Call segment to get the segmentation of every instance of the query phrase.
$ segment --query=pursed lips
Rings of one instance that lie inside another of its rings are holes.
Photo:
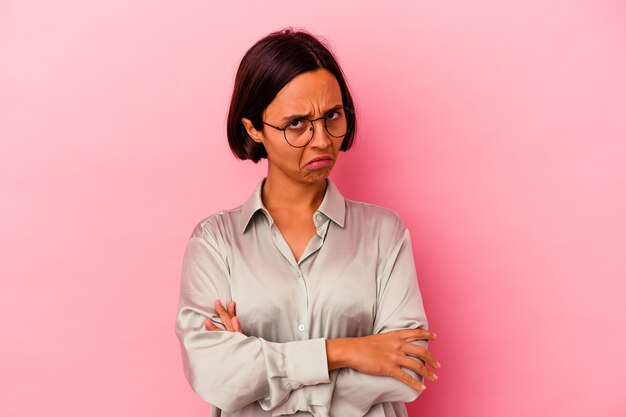
[[[325,156],[323,157],[315,158],[307,163],[306,165],[308,165],[315,162],[328,160],[332,160],[332,157],[330,156]]]

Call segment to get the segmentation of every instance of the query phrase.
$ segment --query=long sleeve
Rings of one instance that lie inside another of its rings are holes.
[[[213,306],[214,299],[219,299],[225,304],[231,300],[229,277],[229,268],[217,239],[199,224],[194,230],[189,240],[184,254],[180,290],[179,307],[175,325],[175,331],[181,347],[185,375],[189,383],[200,398],[225,411],[233,411],[259,400],[264,409],[275,407],[286,401],[292,391],[303,386],[329,382],[325,342],[323,338],[281,343],[271,342],[259,337],[246,336],[240,333],[221,331],[208,331],[204,326],[204,320],[209,317],[219,327],[224,328]]]
[[[417,280],[410,235],[399,216],[395,234],[394,244],[382,268],[380,280],[378,284],[377,311],[374,323],[373,334],[385,333],[396,330],[407,329],[427,328],[428,325]],[[397,401],[410,402],[415,400],[421,392],[394,378],[385,376],[377,376],[361,373],[351,368],[341,368],[337,378],[331,405],[333,415],[349,417],[357,417],[365,415],[374,404]],[[406,368],[402,369],[421,382],[424,377]],[[427,347],[427,340],[419,340],[410,343]],[[423,359],[411,357],[423,363]]]

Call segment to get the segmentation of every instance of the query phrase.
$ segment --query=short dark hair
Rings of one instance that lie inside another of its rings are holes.
[[[323,68],[335,75],[341,90],[343,105],[348,108],[354,110],[354,104],[342,71],[337,61],[326,45],[312,34],[300,29],[287,28],[270,34],[256,42],[244,55],[237,71],[227,122],[227,134],[230,147],[235,156],[243,160],[250,159],[256,163],[263,158],[267,158],[267,153],[263,144],[252,141],[240,119],[247,118],[257,130],[263,130],[262,113],[273,100],[281,89],[294,78],[302,73]],[[339,150],[346,151],[351,147],[356,133],[356,121],[355,112],[349,110],[346,114],[348,125],[348,131]]]

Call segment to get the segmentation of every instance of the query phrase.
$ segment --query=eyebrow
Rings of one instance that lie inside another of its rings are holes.
[[[280,122],[281,124],[296,119],[304,118],[309,117],[311,116],[310,112],[309,114],[293,114],[283,117]],[[324,115],[330,112],[339,108],[344,108],[343,104],[338,104],[331,107],[324,111]]]

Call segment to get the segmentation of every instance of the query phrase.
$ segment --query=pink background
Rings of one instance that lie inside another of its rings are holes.
[[[225,139],[225,117],[235,72],[244,51],[266,33],[289,25],[302,26],[329,39],[356,97],[361,125],[355,148],[340,157],[333,177],[346,197],[381,204],[399,212],[411,230],[419,279],[431,327],[441,338],[430,347],[442,364],[438,380],[409,408],[411,416],[455,417],[548,416],[554,417],[625,416],[626,252],[626,8],[621,1],[547,1],[543,0],[399,2],[286,2],[113,0],[105,2],[4,0],[0,5],[0,167],[2,233],[0,275],[0,416],[208,416],[209,405],[198,399],[184,379],[178,343],[173,331],[182,254],[191,229],[203,216],[241,204],[267,168],[234,159]]]

